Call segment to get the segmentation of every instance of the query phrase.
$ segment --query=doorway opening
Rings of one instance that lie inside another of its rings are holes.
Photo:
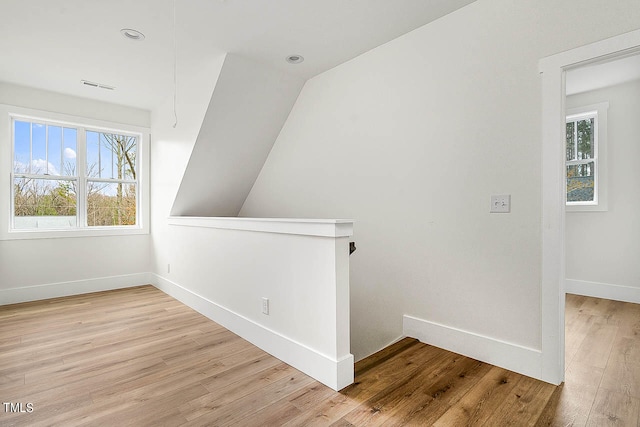
[[[564,382],[565,358],[565,326],[566,258],[566,176],[565,158],[567,154],[566,149],[566,77],[568,72],[592,64],[609,62],[623,57],[634,55],[640,52],[640,29],[614,37],[545,58],[540,61],[540,71],[542,75],[542,149],[542,290],[541,294],[542,312],[542,333],[541,378],[556,385]]]
[[[637,255],[640,251],[640,224],[636,219],[640,204],[635,175],[631,178],[627,175],[635,170],[633,159],[640,156],[640,124],[637,119],[640,115],[640,54],[624,54],[569,69],[565,73],[566,149],[565,262],[565,383],[562,391],[564,399],[560,401],[565,418],[562,422],[578,425],[601,424],[610,416],[634,424],[638,417],[627,408],[640,406],[640,379],[635,373],[640,370],[640,345],[636,337],[639,328],[640,310],[640,289],[637,285],[640,267],[637,263]]]

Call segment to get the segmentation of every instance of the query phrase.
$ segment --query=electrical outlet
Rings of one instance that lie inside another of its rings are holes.
[[[269,315],[269,299],[267,298],[262,298],[262,313],[266,315]]]
[[[510,213],[510,195],[491,195],[491,202],[490,213]]]

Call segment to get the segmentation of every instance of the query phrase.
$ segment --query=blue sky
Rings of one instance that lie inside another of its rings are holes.
[[[14,120],[15,143],[14,152],[14,172],[38,174],[46,174],[54,176],[77,176],[76,169],[77,165],[76,158],[78,134],[76,129],[62,126],[33,123],[26,121]],[[87,166],[90,177],[103,178],[117,178],[117,160],[106,141],[103,133],[95,131],[86,131]],[[92,184],[99,189],[102,194],[115,195],[116,184],[101,183],[103,184]]]
[[[76,162],[77,140],[77,133],[75,129],[58,126],[46,125],[16,120],[14,130],[15,134],[14,165],[16,171],[24,171],[32,173],[47,173],[51,175],[69,175],[68,167],[64,169],[63,165],[68,165],[75,170]],[[31,171],[26,170],[31,164]],[[48,145],[47,142],[47,131],[48,133]]]
[[[108,178],[117,178],[117,166],[116,157],[109,148],[104,139],[104,134],[93,131],[87,131],[87,164],[89,176],[93,177]]]
[[[26,172],[54,175],[76,175],[70,172],[69,166],[73,172],[76,167],[77,135],[77,129],[15,120],[15,153],[14,164],[16,172],[24,172],[31,164],[31,170]],[[103,133],[94,131],[86,131],[87,153],[87,166],[90,177],[108,178],[117,178],[117,160],[106,141]]]

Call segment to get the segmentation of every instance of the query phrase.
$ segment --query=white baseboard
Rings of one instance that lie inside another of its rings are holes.
[[[580,280],[566,279],[565,282],[565,293],[587,296],[640,304],[640,287],[635,287],[603,283]]]
[[[150,273],[139,273],[82,280],[63,282],[0,290],[0,305],[34,301],[95,292],[111,290],[149,284],[151,278]]]
[[[427,344],[454,352],[462,355],[537,379],[542,379],[542,355],[541,351],[466,331],[406,315],[403,315],[403,332],[405,336],[415,338]]]
[[[354,382],[354,358],[351,354],[339,360],[335,360],[291,339],[265,327],[177,284],[156,274],[152,274],[151,283],[159,289],[260,348],[286,363],[301,371],[335,390],[339,390]]]

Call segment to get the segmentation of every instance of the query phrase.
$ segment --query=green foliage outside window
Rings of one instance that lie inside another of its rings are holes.
[[[567,122],[566,127],[566,158],[567,202],[593,202],[595,199],[595,170],[596,166],[595,159],[595,140],[594,136],[595,128],[595,117],[589,117]]]

